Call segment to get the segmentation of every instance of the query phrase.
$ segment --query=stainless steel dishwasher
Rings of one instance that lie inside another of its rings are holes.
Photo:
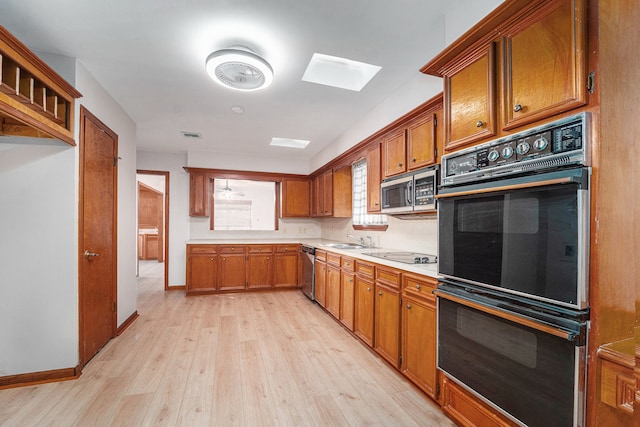
[[[315,301],[315,285],[314,281],[315,271],[315,247],[304,245],[302,245],[302,272],[301,287],[302,291],[307,297],[313,301]]]

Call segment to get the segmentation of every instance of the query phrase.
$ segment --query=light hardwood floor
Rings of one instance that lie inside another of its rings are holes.
[[[80,378],[76,380],[4,390],[0,391],[0,426],[133,426],[146,425],[191,426],[455,426],[434,403],[351,335],[318,306],[313,304],[299,291],[268,292],[187,297],[180,291],[164,292],[158,269],[161,263],[141,263],[138,306],[139,318],[120,336],[112,340],[85,367]]]

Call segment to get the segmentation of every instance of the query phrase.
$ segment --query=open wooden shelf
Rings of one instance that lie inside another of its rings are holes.
[[[81,97],[80,93],[55,72],[5,29],[0,26],[0,135],[56,138],[71,145],[75,145],[73,130],[73,116],[75,99]]]

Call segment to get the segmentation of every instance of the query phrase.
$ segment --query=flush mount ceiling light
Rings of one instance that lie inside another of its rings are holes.
[[[219,50],[212,53],[207,57],[206,64],[206,69],[211,78],[217,83],[225,87],[242,91],[254,91],[266,88],[273,82],[273,71],[268,62],[247,48],[243,47],[231,47],[231,48]]]
[[[348,59],[318,53],[314,53],[308,65],[302,78],[303,81],[325,85],[355,91],[359,91],[377,74],[381,67]]]
[[[285,147],[304,149],[310,142],[309,140],[301,140],[297,139],[285,138],[273,137],[270,146],[278,146]]]

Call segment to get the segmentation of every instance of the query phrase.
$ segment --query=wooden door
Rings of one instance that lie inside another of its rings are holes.
[[[117,268],[117,168],[118,146],[117,135],[82,106],[80,112],[80,145],[79,149],[80,161],[79,244],[79,307],[80,365],[84,366],[117,332],[117,290],[116,286]]]
[[[376,285],[375,316],[375,350],[390,363],[397,368],[399,364],[400,340],[400,297],[398,292]]]

